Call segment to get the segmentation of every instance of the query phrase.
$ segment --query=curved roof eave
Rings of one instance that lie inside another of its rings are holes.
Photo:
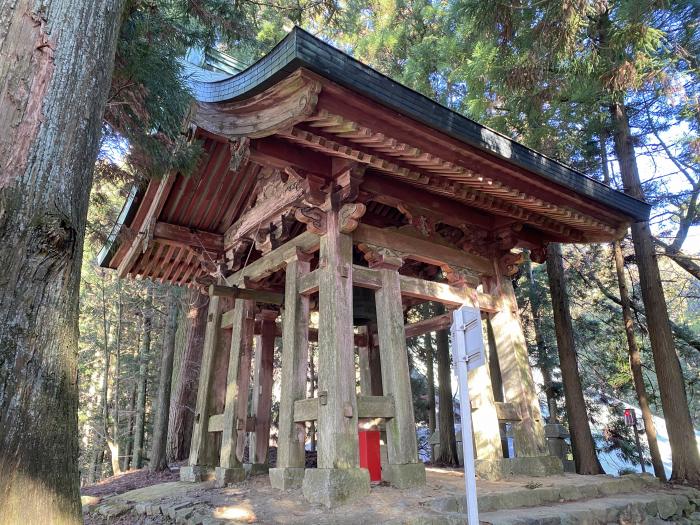
[[[299,68],[304,67],[332,81],[473,147],[494,155],[539,175],[546,179],[612,208],[637,221],[648,220],[651,207],[646,203],[609,187],[568,166],[535,151],[438,103],[382,74],[299,28],[297,26],[265,56],[242,72],[224,79],[204,79],[193,76],[186,80],[197,101],[212,103],[235,100],[252,96],[266,89]]]

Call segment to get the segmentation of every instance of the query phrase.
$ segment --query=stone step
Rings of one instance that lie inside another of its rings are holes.
[[[659,486],[658,480],[650,475],[642,475],[632,474],[619,477],[603,476],[591,476],[575,484],[563,484],[556,486],[540,486],[534,485],[529,488],[525,487],[515,490],[493,492],[483,491],[478,494],[478,501],[479,511],[483,512],[541,506],[550,504],[577,501],[645,490]],[[466,513],[466,497],[461,495],[450,495],[431,500],[430,507],[439,512]]]
[[[480,513],[480,523],[493,525],[590,525],[618,523],[623,524],[700,524],[700,513],[696,510],[700,504],[700,492],[689,489],[676,489],[665,490],[657,489],[638,493],[601,497],[592,499],[527,508],[500,510]]]

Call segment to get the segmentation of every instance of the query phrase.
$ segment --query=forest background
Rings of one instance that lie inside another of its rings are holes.
[[[644,2],[567,0],[562,2],[383,1],[369,2],[321,0],[282,3],[154,0],[128,3],[117,47],[117,61],[104,120],[102,146],[90,202],[80,295],[79,385],[80,468],[82,483],[90,483],[119,471],[148,463],[161,378],[161,356],[171,343],[174,350],[167,455],[172,462],[186,458],[199,356],[185,354],[197,312],[206,311],[206,297],[193,290],[171,290],[158,283],[117,279],[113,271],[98,268],[96,259],[131,188],[174,168],[192,172],[198,157],[197,147],[186,144],[179,132],[190,98],[180,79],[182,58],[191,47],[214,48],[231,55],[243,64],[252,64],[297,24],[396,80],[465,115],[616,188],[623,189],[609,110],[613,95],[622,97],[629,117],[645,197],[653,207],[651,222],[665,296],[694,427],[700,427],[700,237],[698,201],[700,192],[700,105],[697,85],[700,9],[691,2]],[[597,437],[598,446],[636,462],[632,434],[620,421],[620,401],[639,406],[631,371],[613,245],[570,246],[562,246],[565,279],[569,294],[574,343],[591,425],[605,430]],[[525,265],[514,280],[533,365],[539,372],[541,401],[546,413],[567,421],[547,269],[534,263]],[[638,269],[630,237],[621,241],[624,277],[629,287],[635,337],[640,349],[642,375],[653,414],[663,415],[640,289]],[[437,424],[429,400],[434,365],[439,339],[432,336],[410,341],[417,423],[434,428]],[[605,43],[595,36],[601,12],[607,13],[609,40]],[[606,62],[605,47],[615,49],[614,66]],[[407,315],[417,317],[429,314],[418,310]]]

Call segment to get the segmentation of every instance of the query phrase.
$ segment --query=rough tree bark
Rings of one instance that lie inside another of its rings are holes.
[[[125,446],[125,450],[122,470],[127,471],[130,469],[133,457],[134,433],[135,411],[138,383],[138,377],[133,378],[127,411],[127,418]]]
[[[662,481],[666,481],[666,475],[657,440],[657,435],[645,385],[642,370],[641,356],[634,331],[634,318],[632,314],[631,301],[625,276],[624,260],[620,240],[615,240],[612,244],[613,254],[621,302],[623,323],[627,340],[630,365],[635,389],[642,414],[653,467],[656,476]],[[610,180],[606,145],[607,139],[607,133],[603,132],[601,136],[601,158],[604,183],[609,184]]]
[[[150,353],[153,306],[153,292],[150,283],[147,288],[146,297],[142,314],[143,319],[142,338],[139,354],[139,368],[137,384],[137,394],[134,423],[133,436],[133,458],[131,467],[134,469],[140,469],[143,465],[143,461],[145,426],[145,412],[147,381],[148,358]]]
[[[564,388],[566,410],[576,471],[579,474],[604,474],[596,454],[595,445],[590,429],[579,373],[573,334],[573,329],[569,307],[569,299],[564,278],[564,271],[560,245],[553,243],[547,247],[547,269],[552,302],[560,366]]]
[[[168,314],[162,352],[157,404],[153,426],[153,437],[149,465],[149,469],[153,472],[163,471],[168,467],[166,454],[168,425],[170,406],[170,398],[176,335],[179,295],[177,290],[171,286],[168,293]]]
[[[111,78],[123,0],[96,0],[89,2],[74,0],[14,0],[0,4],[0,193],[0,401],[0,523],[82,523],[79,489],[77,404],[78,294],[89,191],[92,183],[92,172],[99,145],[101,122]]]
[[[458,467],[459,463],[454,425],[454,412],[451,384],[451,364],[448,333],[445,329],[436,333],[438,374],[438,381],[439,385],[438,394],[439,403],[438,422],[440,445],[440,451],[438,456],[435,460],[436,463],[454,466]],[[437,315],[444,314],[446,309],[440,304],[436,311]]]
[[[209,302],[208,296],[197,290],[189,292],[188,301],[189,307],[186,315],[187,333],[184,353],[180,367],[181,371],[176,385],[170,408],[168,431],[168,456],[171,460],[178,461],[186,459],[189,455],[200,369]]]
[[[641,292],[647,320],[650,340],[672,454],[672,481],[700,483],[700,456],[690,414],[682,372],[676,351],[652,236],[648,222],[633,223],[631,229],[639,275]],[[636,198],[645,199],[639,175],[628,116],[623,103],[615,103],[609,106],[615,131],[615,148],[625,192]]]

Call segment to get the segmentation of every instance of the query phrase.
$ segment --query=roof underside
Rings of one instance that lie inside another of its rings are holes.
[[[285,169],[322,176],[342,162],[359,164],[367,168],[360,188],[365,201],[373,203],[366,218],[384,226],[399,226],[412,214],[405,207],[418,206],[435,221],[462,233],[449,235],[459,244],[481,232],[492,232],[516,222],[521,246],[533,246],[543,242],[599,242],[619,237],[631,222],[648,219],[649,205],[612,189],[453,112],[382,75],[297,28],[260,61],[236,76],[221,80],[189,79],[198,103],[195,136],[203,140],[205,153],[195,174],[188,178],[175,173],[132,196],[119,221],[124,225],[100,256],[102,265],[120,269],[120,273],[145,276],[188,285],[229,248],[226,244],[244,213],[254,205],[262,183]],[[192,242],[183,242],[186,231],[177,231],[178,226],[188,229]],[[237,159],[244,136],[248,150]],[[146,249],[134,250],[136,242]]]

